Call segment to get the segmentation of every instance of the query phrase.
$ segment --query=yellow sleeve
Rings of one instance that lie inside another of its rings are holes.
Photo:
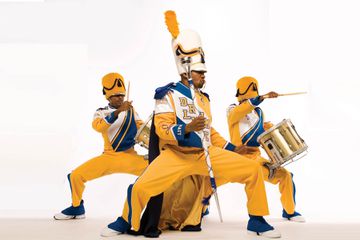
[[[110,126],[111,124],[106,121],[105,119],[98,117],[99,118],[94,118],[92,124],[93,129],[98,132],[102,133],[106,131]]]
[[[111,125],[113,123],[117,120],[118,116],[116,116],[115,117],[114,112],[108,113],[109,112],[105,113],[103,110],[99,109],[95,112],[93,119],[92,125],[93,129],[97,131],[97,132],[104,133]]]
[[[211,141],[212,145],[222,148],[232,151],[235,149],[235,146],[229,142],[224,139],[212,126],[211,128],[211,135],[210,133]]]
[[[229,107],[227,110],[227,117],[229,126],[233,126],[232,125],[237,123],[247,114],[254,110],[255,106],[254,106],[249,102],[251,101],[247,101],[239,105],[235,105],[235,104],[229,106]]]
[[[166,96],[161,99],[157,99],[155,105],[155,116],[154,123],[156,127],[156,132],[160,139],[171,141],[179,141],[184,140],[185,134],[185,124],[176,124],[176,117],[173,105],[171,94],[167,94]]]
[[[161,113],[155,115],[155,119],[154,120],[156,128],[156,132],[159,137],[160,138],[164,140],[171,141],[176,141],[183,140],[185,136],[185,124],[176,124],[175,119],[174,113]]]

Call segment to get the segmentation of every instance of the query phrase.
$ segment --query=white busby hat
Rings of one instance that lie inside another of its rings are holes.
[[[165,21],[169,31],[172,35],[172,47],[175,59],[176,64],[179,74],[186,73],[190,71],[202,71],[206,72],[207,70],[205,65],[205,61],[204,54],[200,37],[198,33],[192,30],[185,30],[179,31],[178,22],[177,23],[176,15],[174,11],[165,11]]]

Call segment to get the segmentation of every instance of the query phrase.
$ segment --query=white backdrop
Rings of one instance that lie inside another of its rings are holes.
[[[360,114],[356,107],[359,103],[357,94],[360,89],[359,72],[360,40],[358,24],[360,19],[358,2],[354,0],[274,0],[190,0],[168,1],[164,0],[88,1],[83,0],[9,1],[0,0],[0,105],[1,109],[0,134],[0,217],[52,217],[52,214],[70,205],[70,193],[66,177],[71,170],[87,160],[102,153],[102,137],[91,128],[92,115],[97,108],[106,105],[101,89],[101,76],[112,71],[119,71],[131,84],[131,98],[142,119],[151,113],[154,103],[152,99],[155,88],[178,79],[170,45],[171,38],[164,23],[163,12],[168,9],[176,10],[181,29],[190,28],[199,32],[202,38],[208,67],[206,92],[211,96],[214,127],[228,139],[225,111],[226,107],[235,101],[235,83],[240,76],[251,75],[260,81],[260,94],[273,90],[281,93],[307,91],[307,95],[268,100],[261,105],[268,119],[275,123],[289,117],[309,146],[309,154],[303,159],[287,167],[294,172],[297,186],[297,209],[306,216],[308,221],[335,222],[360,222],[360,214],[357,169],[360,165],[357,150]],[[136,179],[132,176],[119,174],[102,178],[88,183],[84,196],[88,217],[107,217],[111,220],[121,213],[127,185]],[[230,184],[218,189],[224,218],[246,219],[246,199],[242,184]],[[280,217],[281,208],[277,186],[267,185],[271,217]],[[216,208],[213,203],[210,218],[217,218]]]

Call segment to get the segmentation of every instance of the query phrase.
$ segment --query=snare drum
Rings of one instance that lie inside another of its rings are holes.
[[[141,146],[147,149],[149,148],[150,131],[152,122],[153,114],[151,114],[147,119],[139,128],[135,137],[135,141]]]
[[[295,128],[290,119],[284,119],[283,121],[276,125],[271,128],[265,132],[258,136],[257,140],[265,150],[271,161],[270,164],[272,168],[277,168],[281,166],[284,166],[292,162],[297,160],[306,155],[308,147],[302,138],[298,134]],[[298,159],[294,160],[294,158],[301,154]]]

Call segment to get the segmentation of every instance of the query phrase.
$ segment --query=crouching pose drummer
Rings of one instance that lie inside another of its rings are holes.
[[[227,110],[227,115],[229,131],[231,139],[231,142],[237,145],[243,145],[257,148],[254,152],[245,156],[261,163],[262,165],[269,161],[261,156],[257,140],[258,136],[268,129],[273,125],[269,122],[264,122],[264,114],[259,105],[263,102],[264,98],[258,94],[258,81],[252,77],[246,76],[238,80],[236,86],[237,91],[236,96],[239,104],[231,104]],[[305,222],[304,216],[303,218],[300,213],[295,211],[295,185],[293,181],[293,174],[287,171],[285,168],[281,167],[276,170],[273,177],[269,178],[269,169],[265,166],[263,167],[264,179],[273,184],[279,184],[279,190],[281,194],[281,201],[283,208],[282,217],[290,221],[299,222]],[[275,92],[270,92],[267,94],[271,98],[275,98],[279,95]]]
[[[137,132],[138,127],[143,123],[129,101],[124,101],[124,97],[126,93],[123,77],[117,73],[109,73],[103,77],[102,81],[103,89],[103,93],[108,101],[108,105],[97,110],[94,115],[92,126],[97,132],[101,133],[104,140],[104,152],[99,156],[93,158],[84,163],[71,172],[67,177],[70,184],[70,188],[72,197],[72,205],[54,216],[55,220],[64,220],[85,218],[85,213],[84,202],[82,198],[86,182],[98,178],[115,173],[127,173],[139,176],[147,166],[148,162],[134,150],[135,141],[134,138]]]

